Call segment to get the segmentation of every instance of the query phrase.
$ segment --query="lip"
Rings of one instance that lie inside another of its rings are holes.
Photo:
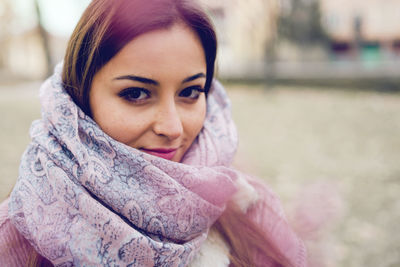
[[[175,155],[177,151],[177,149],[171,148],[161,148],[147,149],[141,148],[140,150],[149,154],[159,157],[169,160],[173,160],[172,159]]]

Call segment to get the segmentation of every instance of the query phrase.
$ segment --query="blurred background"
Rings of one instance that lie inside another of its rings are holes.
[[[235,165],[246,172],[262,177],[280,195],[289,213],[299,201],[307,202],[310,210],[319,208],[317,199],[327,197],[331,202],[326,208],[331,217],[322,230],[308,238],[311,254],[315,254],[315,266],[388,267],[400,266],[400,234],[397,229],[400,221],[400,67],[400,0],[203,0],[199,0],[204,4],[216,25],[219,41],[218,76],[226,86],[233,104],[233,113],[240,136],[239,150]],[[41,118],[38,91],[41,82],[52,72],[53,66],[63,58],[68,38],[89,0],[0,0],[0,113],[0,199],[6,198],[18,175],[19,159],[29,141],[28,129],[33,119]],[[318,195],[315,185],[324,192],[336,192],[338,196]]]

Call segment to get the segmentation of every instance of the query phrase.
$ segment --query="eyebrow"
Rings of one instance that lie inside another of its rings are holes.
[[[151,79],[138,76],[130,75],[126,75],[115,78],[114,80],[123,80],[127,79],[128,80],[136,81],[147,84],[156,85],[158,86],[160,84],[156,81]]]
[[[158,82],[155,80],[143,77],[132,75],[123,75],[125,76],[120,76],[113,79],[116,80],[125,80],[125,79],[129,80],[136,81],[146,84],[154,85],[159,86],[159,82]],[[186,83],[200,78],[206,78],[206,75],[203,73],[200,73],[196,74],[184,79],[182,82],[182,83]]]
[[[182,83],[186,83],[197,79],[200,78],[206,78],[206,75],[203,73],[199,73],[197,74],[196,74],[185,79],[184,79]]]

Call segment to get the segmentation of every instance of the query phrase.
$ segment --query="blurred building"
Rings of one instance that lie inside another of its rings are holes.
[[[0,73],[2,82],[11,81],[22,78],[32,79],[39,78],[46,72],[45,51],[44,51],[40,34],[39,27],[35,26],[36,23],[25,28],[21,29],[21,20],[18,16],[11,0],[2,0],[0,4]]]
[[[54,64],[60,61],[63,57],[67,41],[67,37],[60,36],[49,33],[39,26],[38,19],[38,13],[35,9],[34,1],[19,2],[11,0],[0,0],[0,78],[1,82],[14,81],[22,79],[42,79],[46,77]]]
[[[221,77],[238,78],[262,78],[271,73],[289,78],[298,77],[305,77],[304,72],[308,67],[311,74],[338,73],[326,66],[329,62],[343,59],[347,62],[354,61],[367,62],[366,66],[377,66],[384,72],[388,72],[375,62],[400,60],[400,0],[273,0],[200,0],[213,19],[219,39],[218,64],[218,72]],[[17,76],[29,78],[43,78],[47,71],[46,53],[43,44],[43,38],[38,27],[33,24],[27,29],[20,31],[10,30],[14,15],[11,7],[12,0],[0,0],[0,74],[7,72]],[[291,40],[282,38],[278,30],[283,14],[292,19],[291,35],[305,36],[300,31],[310,29],[305,22],[300,28],[300,20],[311,14],[299,7],[299,1],[304,5],[319,2],[317,18],[321,18],[323,28],[326,32],[329,43],[320,44],[316,42],[310,43],[295,38]],[[53,64],[62,59],[65,49],[68,36],[61,37],[47,33],[48,43]],[[359,66],[352,66],[348,64],[344,74],[354,76],[351,70],[356,70]],[[393,64],[389,64],[387,68],[391,69]],[[365,74],[360,73],[360,78]],[[296,13],[296,9],[302,11]],[[295,12],[298,16],[292,16]]]
[[[2,42],[2,56],[3,60],[2,63],[4,68],[6,68],[10,75],[30,79],[41,78],[46,71],[45,55],[39,33],[37,29],[32,29],[17,35],[10,35],[7,39]]]
[[[201,0],[206,6],[214,19],[220,39],[219,62],[219,74],[225,78],[252,78],[263,79],[267,77],[274,77],[278,79],[367,79],[394,78],[399,77],[400,70],[397,66],[400,55],[400,0],[394,0],[272,0],[223,0],[219,1],[207,0]],[[289,26],[289,39],[282,36],[281,30],[287,30],[282,26]],[[283,16],[289,23],[285,25],[281,24]]]
[[[200,0],[209,12],[213,20],[216,27],[219,40],[219,61],[219,74],[223,76],[247,77],[252,75],[257,76],[262,74],[264,64],[269,47],[269,43],[276,37],[276,23],[279,12],[279,0],[222,0],[218,1],[212,0]]]
[[[400,0],[353,0],[349,1],[343,0],[321,0],[322,21],[325,29],[332,40],[332,48],[336,54],[342,54],[358,52],[361,58],[373,58],[385,60],[391,59],[399,57],[400,49]]]
[[[47,75],[48,69],[44,47],[43,40],[38,27],[33,28],[17,34],[11,34],[1,41],[1,49],[0,53],[1,57],[0,72],[3,70],[2,79],[32,79],[43,79]],[[62,59],[65,50],[67,39],[63,37],[47,34],[49,45],[49,51],[52,60],[50,68],[51,67]]]
[[[331,37],[338,40],[352,41],[358,33],[365,41],[390,41],[400,38],[400,0],[353,0],[349,1],[345,0],[321,0],[321,8],[323,15],[324,26]]]

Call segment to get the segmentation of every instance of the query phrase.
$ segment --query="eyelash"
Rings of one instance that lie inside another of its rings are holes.
[[[121,91],[118,95],[122,98],[130,102],[139,103],[146,100],[146,99],[150,97],[151,94],[150,91],[144,88],[137,88],[131,87],[133,88],[128,88]],[[137,99],[143,94],[141,94],[142,92],[147,96],[143,99]],[[136,97],[132,97],[135,93],[139,93],[139,96],[135,98]]]
[[[192,100],[198,99],[201,93],[205,93],[205,90],[200,86],[190,86],[192,87],[188,87],[182,90],[179,94],[180,97],[181,95],[181,94],[187,90],[197,91],[198,93],[197,95],[193,97],[183,96],[182,97],[188,98]]]
[[[132,88],[127,88],[121,91],[118,95],[122,98],[130,102],[136,103],[140,103],[144,101],[150,97],[152,93],[148,90],[144,88],[134,87],[130,87]],[[204,89],[200,86],[192,86],[184,89],[179,93],[179,97],[181,97],[186,98],[190,100],[194,100],[198,99],[201,93],[205,93],[205,89]],[[187,96],[182,95],[182,93],[186,92],[187,90],[191,90],[191,95]],[[194,96],[190,96],[193,94],[193,90],[198,92],[199,93]],[[145,98],[139,99],[142,95],[143,92],[146,95]],[[140,94],[138,95],[134,95],[138,93]]]

